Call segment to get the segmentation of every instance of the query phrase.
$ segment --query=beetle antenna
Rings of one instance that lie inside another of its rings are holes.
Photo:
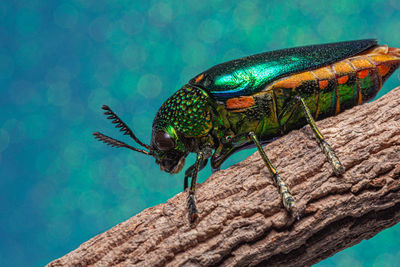
[[[133,132],[117,115],[113,112],[109,106],[103,104],[102,109],[106,111],[106,112],[103,113],[106,115],[110,115],[106,118],[114,121],[111,122],[118,125],[115,125],[116,128],[121,128],[120,131],[123,132],[124,135],[128,135],[138,144],[150,150],[151,149],[149,145],[145,144],[138,139],[133,133]]]
[[[137,152],[139,152],[147,155],[151,154],[147,151],[138,149],[131,146],[121,141],[117,140],[98,132],[93,133],[93,134],[97,140],[101,141],[104,143],[113,147],[118,147],[116,148],[123,147],[128,148]]]

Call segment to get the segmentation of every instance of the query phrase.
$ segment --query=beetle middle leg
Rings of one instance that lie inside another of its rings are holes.
[[[272,176],[275,183],[278,186],[284,207],[290,212],[296,207],[295,202],[295,201],[289,190],[288,186],[286,184],[277,172],[275,168],[270,161],[262,147],[258,139],[254,133],[250,132],[248,135],[249,139],[254,142],[263,160]],[[298,218],[298,213],[297,216]]]
[[[336,175],[338,175],[342,174],[345,170],[339,159],[331,147],[325,140],[323,136],[320,131],[319,131],[311,114],[303,98],[302,98],[298,96],[296,98],[298,102],[302,106],[305,117],[313,132],[315,137],[317,140],[320,146],[327,158],[329,163],[330,163]]]

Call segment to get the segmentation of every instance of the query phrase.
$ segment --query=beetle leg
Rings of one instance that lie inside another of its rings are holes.
[[[193,177],[193,172],[195,168],[196,164],[194,164],[188,168],[185,172],[184,185],[184,192],[188,187],[188,181],[189,177]],[[201,163],[199,169],[199,171],[203,169],[207,164],[208,163],[208,159],[204,159]]]
[[[191,178],[194,167],[194,165],[190,166],[185,172],[184,183],[184,187],[183,185],[184,189],[183,189],[185,192],[186,188],[188,188],[188,180],[190,176]]]
[[[197,181],[197,177],[200,167],[201,163],[203,160],[204,156],[202,151],[199,151],[197,155],[195,164],[193,165],[194,167],[192,172],[192,176],[191,185],[189,189],[189,192],[187,201],[187,205],[189,214],[189,218],[190,222],[193,222],[197,217],[198,210],[197,210],[195,198],[195,192]]]
[[[207,164],[208,158],[210,158],[212,154],[212,150],[210,146],[205,146],[202,150],[197,153],[196,161],[191,171],[191,166],[185,173],[185,179],[184,186],[186,190],[187,184],[188,174],[190,173],[192,178],[191,183],[188,194],[187,204],[190,222],[194,222],[197,217],[198,210],[197,210],[195,198],[195,192],[197,181],[197,176],[199,171]]]
[[[281,177],[280,177],[275,168],[270,161],[262,147],[258,139],[254,133],[250,132],[248,135],[249,139],[254,142],[257,148],[269,171],[273,177],[273,179],[275,183],[278,187],[281,195],[283,204],[286,209],[290,212],[296,207],[295,202],[295,201],[289,190],[289,189]],[[297,216],[298,218],[298,213]]]
[[[299,101],[302,107],[307,121],[313,131],[314,135],[332,167],[336,175],[338,175],[342,174],[345,170],[339,159],[331,147],[325,140],[323,136],[320,131],[319,131],[311,114],[303,99],[301,97],[297,97],[298,103]]]

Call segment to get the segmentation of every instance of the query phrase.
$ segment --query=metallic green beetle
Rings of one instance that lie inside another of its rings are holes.
[[[400,63],[400,49],[377,45],[374,39],[307,46],[262,53],[231,61],[217,65],[199,74],[166,100],[157,113],[153,123],[150,145],[145,144],[138,139],[124,122],[107,106],[102,106],[106,113],[116,126],[144,149],[138,149],[100,133],[94,133],[96,138],[114,147],[125,147],[154,157],[161,170],[171,173],[177,173],[183,168],[186,156],[190,153],[197,153],[196,162],[185,171],[184,190],[188,189],[188,179],[192,178],[187,202],[190,221],[195,220],[198,212],[195,201],[196,180],[198,172],[205,167],[210,158],[212,170],[218,170],[223,162],[235,152],[245,148],[256,146],[260,154],[279,189],[284,207],[289,211],[295,211],[295,202],[287,186],[270,161],[262,148],[263,144],[292,130],[300,128],[308,123],[312,129],[318,142],[337,176],[344,172],[343,166],[316,126],[314,120],[334,115],[348,108],[362,103],[376,95],[383,83],[396,69]]]

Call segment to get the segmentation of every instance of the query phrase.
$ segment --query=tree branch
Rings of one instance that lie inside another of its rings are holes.
[[[265,147],[267,154],[289,186],[298,206],[301,217],[298,221],[286,212],[281,203],[280,197],[269,173],[258,153],[227,169],[215,173],[199,186],[196,192],[200,218],[193,226],[188,223],[186,208],[186,193],[180,193],[163,204],[150,208],[86,242],[65,256],[52,262],[47,266],[80,265],[195,266],[258,266],[308,266],[375,235],[380,231],[400,222],[400,86],[375,102],[355,107],[335,117],[331,117],[317,123],[322,132],[344,164],[346,171],[342,177],[336,177],[308,126],[288,134]]]

